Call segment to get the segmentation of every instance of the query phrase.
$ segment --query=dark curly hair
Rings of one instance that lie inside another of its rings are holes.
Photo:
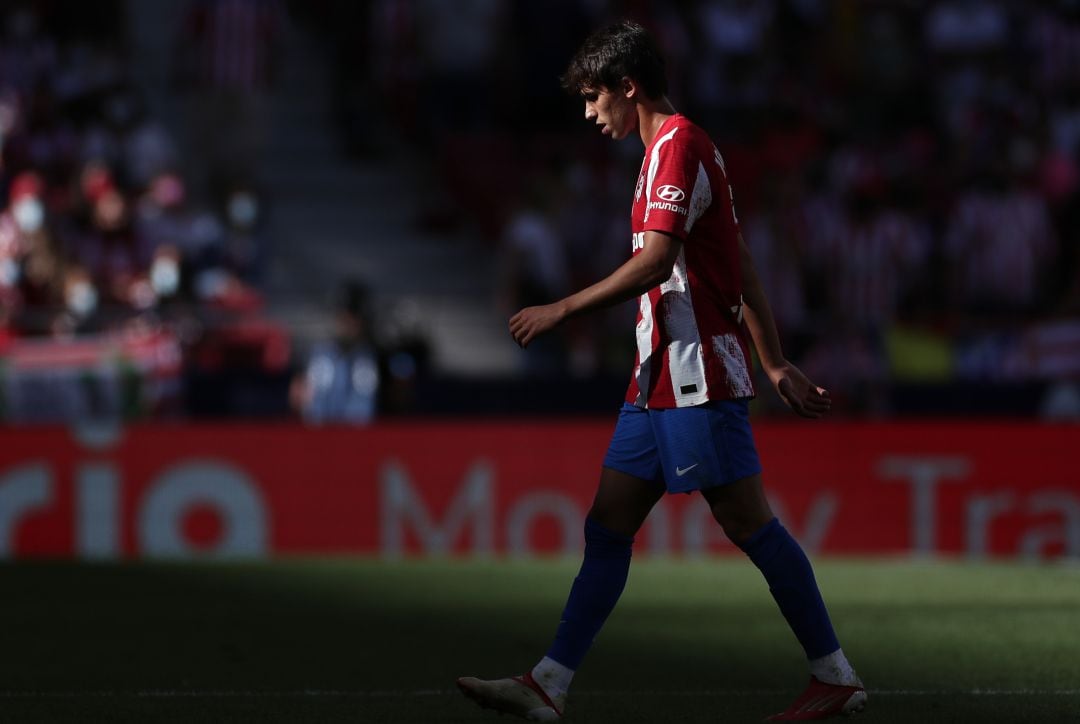
[[[563,88],[573,95],[587,89],[617,89],[622,78],[629,77],[639,83],[650,98],[658,98],[666,94],[667,86],[664,61],[652,37],[641,25],[629,20],[624,20],[596,31],[586,39],[571,61],[565,73],[560,80]]]

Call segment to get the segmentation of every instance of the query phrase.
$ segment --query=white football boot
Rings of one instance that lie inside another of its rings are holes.
[[[462,677],[457,680],[458,687],[466,696],[475,701],[482,707],[509,714],[531,721],[558,721],[562,716],[565,697],[558,697],[559,701],[553,700],[533,678],[530,672],[522,676],[492,680],[485,680],[472,677]]]

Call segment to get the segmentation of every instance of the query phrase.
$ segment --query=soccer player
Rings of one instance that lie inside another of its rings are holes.
[[[565,88],[584,97],[585,118],[616,140],[639,134],[646,148],[632,207],[632,257],[604,280],[551,304],[524,308],[510,319],[510,333],[523,348],[571,316],[638,297],[637,355],[629,388],[603,465],[596,497],[585,521],[585,553],[550,649],[532,670],[519,677],[491,680],[464,677],[456,682],[463,692],[483,706],[540,722],[561,718],[572,678],[617,601],[627,580],[633,537],[663,493],[701,492],[725,533],[762,572],[781,611],[805,651],[812,677],[804,694],[771,720],[819,719],[863,709],[867,693],[839,645],[806,555],[771,512],[763,491],[760,465],[748,422],[748,401],[753,395],[747,329],[767,376],[780,397],[799,415],[817,419],[830,410],[830,396],[784,358],[773,318],[736,220],[724,162],[706,133],[675,110],[666,96],[665,66],[653,40],[641,26],[626,20],[593,33],[578,51],[562,80]]]

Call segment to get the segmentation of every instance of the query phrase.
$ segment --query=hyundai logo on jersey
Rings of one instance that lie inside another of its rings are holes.
[[[658,188],[656,193],[657,197],[666,201],[673,202],[681,201],[685,198],[685,194],[683,190],[673,185],[663,185]]]

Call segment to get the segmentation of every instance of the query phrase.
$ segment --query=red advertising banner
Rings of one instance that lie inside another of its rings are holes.
[[[578,553],[582,527],[612,427],[607,422],[546,422],[389,424],[365,428],[307,428],[296,425],[160,425],[113,429],[12,428],[0,432],[0,558],[47,556],[94,558],[348,554],[399,556]],[[1035,558],[1080,557],[1080,426],[935,422],[931,423],[757,423],[756,432],[768,494],[778,515],[810,552],[829,554],[938,554]],[[637,553],[698,555],[733,550],[698,496],[666,496],[638,536]]]

